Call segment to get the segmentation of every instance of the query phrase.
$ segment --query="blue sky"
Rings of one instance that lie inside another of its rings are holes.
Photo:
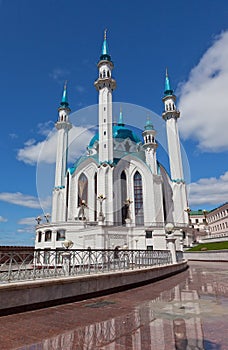
[[[71,110],[75,111],[97,103],[97,95],[93,83],[97,76],[96,64],[99,58],[104,28],[108,28],[108,39],[109,47],[115,66],[114,75],[117,82],[117,88],[113,97],[114,101],[139,105],[160,115],[163,109],[162,96],[164,88],[165,68],[168,67],[172,86],[178,98],[177,103],[181,111],[180,128],[181,136],[191,169],[191,180],[189,200],[191,208],[210,209],[228,200],[228,139],[227,135],[228,121],[228,101],[227,97],[228,77],[228,30],[227,26],[228,4],[226,0],[161,1],[109,1],[41,0],[0,0],[0,94],[1,116],[0,143],[1,174],[0,191],[0,245],[30,245],[34,243],[34,218],[42,212],[38,199],[36,179],[38,152],[48,134],[49,143],[40,165],[45,176],[46,163],[53,163],[53,139],[51,131],[57,118],[57,109],[61,98],[63,83],[68,79],[68,93]],[[75,113],[76,132],[86,134],[86,140],[90,138],[90,131],[85,130],[85,122]],[[138,125],[139,121],[126,114],[126,124]],[[44,209],[48,207],[48,199]]]

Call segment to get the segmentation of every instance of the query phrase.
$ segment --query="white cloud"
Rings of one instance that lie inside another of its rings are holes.
[[[206,205],[204,206],[210,205],[215,206],[220,205],[228,201],[228,171],[222,175],[218,178],[213,177],[209,178],[201,178],[196,182],[189,185],[189,201],[191,205]]]
[[[18,233],[34,233],[36,224],[35,217],[25,217],[27,218],[22,218],[18,221],[18,225],[19,225],[23,226],[19,228],[17,230]]]
[[[85,92],[85,87],[80,85],[78,85],[77,84],[76,89],[79,93],[81,93]]]
[[[19,225],[23,225],[32,226],[34,227],[36,224],[35,217],[27,217],[25,218],[21,218],[18,222]]]
[[[54,125],[53,121],[46,121],[48,122],[40,123],[38,124],[37,129],[38,134],[45,136],[48,136],[52,129],[53,129],[53,125]]]
[[[24,144],[26,146],[30,146],[34,144],[36,142],[35,139],[31,139],[27,140]]]
[[[0,193],[0,200],[10,203],[26,207],[33,208],[40,208],[40,204],[38,198],[28,195],[23,194],[19,192],[14,193],[4,192],[2,193]]]
[[[18,138],[18,135],[14,133],[10,133],[9,135],[11,139],[14,139]]]
[[[57,136],[57,132],[54,128],[47,136],[46,140],[30,145],[26,146],[18,151],[17,159],[26,163],[33,165],[37,163],[37,161],[46,163],[47,164],[51,164],[55,163],[56,157]],[[85,152],[85,149],[93,135],[91,131],[86,128],[82,127],[77,127],[73,126],[69,133],[69,149],[68,158],[69,162],[74,162],[79,156]]]
[[[59,83],[63,83],[66,79],[67,75],[68,77],[70,72],[68,70],[60,68],[55,68],[49,75],[51,78]]]
[[[0,216],[0,222],[7,222],[9,220],[7,219],[2,216]]]
[[[227,96],[228,80],[228,30],[217,37],[212,45],[205,53],[196,67],[191,70],[188,81],[180,85],[178,93],[180,97],[179,107],[182,112],[182,117],[179,122],[181,134],[184,138],[192,138],[196,140],[200,149],[204,151],[216,152],[228,149],[228,139],[227,135],[228,119],[228,100]]]

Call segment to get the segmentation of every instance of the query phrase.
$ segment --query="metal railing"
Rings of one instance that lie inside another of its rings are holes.
[[[4,252],[0,252],[0,283],[6,283],[16,281],[33,280],[47,278],[55,278],[67,276],[85,275],[97,273],[104,273],[123,270],[137,269],[154,266],[172,264],[171,254],[169,250],[152,251],[148,250],[131,250],[125,249],[103,250],[81,249],[77,250],[71,249],[44,250],[38,249],[25,255],[14,251]],[[177,253],[177,260],[179,261],[183,258]]]

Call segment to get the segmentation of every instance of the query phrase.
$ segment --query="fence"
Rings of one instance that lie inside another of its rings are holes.
[[[102,273],[123,270],[143,268],[152,266],[172,264],[171,254],[169,250],[152,251],[148,250],[103,250],[81,249],[77,250],[71,249],[44,250],[38,249],[26,254],[13,251],[4,252],[0,252],[0,283],[6,283],[16,281],[31,280],[47,278],[55,278],[67,276],[83,275],[95,273]],[[183,256],[182,252],[178,252],[177,257],[177,261],[183,260]]]

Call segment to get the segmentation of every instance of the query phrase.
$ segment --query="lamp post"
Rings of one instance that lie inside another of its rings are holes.
[[[103,212],[103,207],[102,209],[103,201],[107,198],[102,194],[100,194],[97,198],[98,201],[100,206],[99,210],[98,221],[101,226],[102,224],[103,223],[105,218]]]
[[[66,240],[68,239],[64,240],[62,243],[62,246],[67,250],[73,247],[74,243],[70,240]]]
[[[34,219],[37,221],[37,225],[41,225],[40,224],[42,220],[41,216],[38,216]]]
[[[180,235],[181,233],[180,242],[180,250],[183,251],[183,244],[184,246],[183,238],[184,240],[183,233],[184,235],[183,229],[180,229]]]
[[[78,219],[82,221],[86,221],[87,220],[86,216],[86,212],[87,204],[85,200],[82,200],[80,206],[80,208],[78,214]]]
[[[174,225],[171,223],[167,223],[165,226],[165,231],[166,231],[168,235],[172,234],[174,230]]]
[[[191,243],[192,245],[193,238],[194,240],[193,235],[193,226],[192,224],[190,215],[191,211],[190,207],[188,207],[183,211],[187,212],[188,216],[188,226],[190,230],[189,229],[191,236]],[[187,231],[187,243],[186,241],[187,246],[191,245],[189,243],[188,230]]]
[[[174,225],[171,223],[167,223],[165,226],[165,230],[167,234],[166,237],[167,244],[167,248],[170,250],[172,261],[173,264],[177,263],[176,253],[176,249],[175,242],[176,238],[174,236],[173,238]]]
[[[124,255],[123,253],[124,257],[124,268],[128,268],[128,247],[127,243],[124,243],[123,247],[122,248],[124,251]]]
[[[204,209],[203,211],[204,219],[205,226],[204,227],[206,234],[207,236],[208,234],[208,224],[207,217],[208,211]]]
[[[130,226],[131,222],[131,214],[130,205],[134,202],[129,198],[128,197],[124,203],[123,202],[124,206],[124,210],[125,222],[127,226]]]
[[[46,220],[47,223],[51,222],[50,221],[51,215],[49,213],[45,213],[47,214],[44,214],[44,216]]]
[[[67,240],[67,239],[62,242],[62,246],[67,250],[62,254],[63,258],[63,269],[64,275],[69,276],[70,274],[70,268],[71,252],[70,254],[69,249],[73,247],[74,243],[70,240]]]
[[[191,211],[190,207],[187,207],[184,211],[187,213],[188,217],[188,224],[190,225],[191,224],[191,220],[190,215]]]

